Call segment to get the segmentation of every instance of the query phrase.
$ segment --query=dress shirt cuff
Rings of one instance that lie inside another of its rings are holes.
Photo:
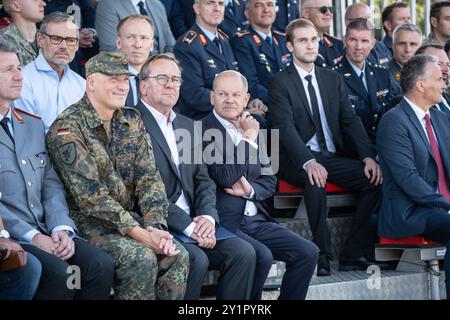
[[[187,236],[187,237],[191,237],[192,234],[195,228],[196,224],[197,223],[191,222],[189,226],[185,229],[184,228],[183,234]]]
[[[309,160],[308,161],[304,163],[302,167],[304,171],[306,171],[307,165],[312,161],[316,159],[311,159]]]
[[[251,146],[257,150],[258,150],[258,144],[255,142],[246,138],[242,138],[243,141],[245,141],[251,145]]]
[[[21,240],[25,242],[26,243],[31,244],[34,236],[41,233],[37,230],[36,229],[32,229],[24,235],[23,235]]]
[[[55,233],[59,231],[68,231],[68,234],[71,239],[75,236],[75,233],[73,228],[69,226],[65,225],[55,227],[52,231],[52,233]]]
[[[249,200],[253,200],[255,193],[254,189],[253,188],[252,186],[251,188],[251,192],[250,196],[242,196],[242,198]]]
[[[208,215],[202,215],[199,217],[204,217],[208,219],[213,225],[214,227],[215,225],[215,220],[212,216]]]

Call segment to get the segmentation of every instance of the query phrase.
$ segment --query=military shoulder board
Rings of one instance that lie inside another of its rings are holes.
[[[189,31],[185,36],[183,39],[183,43],[184,42],[190,45],[196,37],[197,35],[198,34],[194,31]]]

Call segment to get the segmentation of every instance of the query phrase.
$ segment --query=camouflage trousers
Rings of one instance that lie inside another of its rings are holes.
[[[152,249],[116,232],[95,230],[91,229],[88,233],[88,239],[91,244],[106,251],[112,256],[115,266],[115,276],[114,283],[115,299],[124,300],[180,300],[184,297],[189,269],[189,260],[188,253],[183,246],[174,240],[177,248],[180,252],[177,256],[171,257],[160,255],[156,255]]]

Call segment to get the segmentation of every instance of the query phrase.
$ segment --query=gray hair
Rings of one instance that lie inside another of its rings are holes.
[[[143,81],[144,80],[151,75],[151,64],[158,60],[165,60],[174,62],[176,64],[180,71],[181,74],[182,72],[182,68],[178,60],[173,53],[167,52],[169,53],[162,53],[154,55],[148,58],[141,68],[141,72],[139,74],[139,80]]]
[[[11,53],[15,53],[17,56],[17,51],[16,47],[11,44],[4,36],[0,36],[0,52]]]
[[[55,11],[45,16],[40,26],[39,31],[41,33],[46,33],[48,25],[51,23],[57,23],[69,21],[73,22],[76,28],[77,33],[79,32],[79,28],[78,24],[73,16],[68,14],[64,12]]]
[[[248,83],[246,77],[240,73],[236,71],[232,70],[226,70],[216,74],[215,78],[213,82],[213,91],[215,90],[217,83],[221,78],[228,75],[232,75],[240,77],[241,80],[244,88],[244,90],[247,94],[248,90]]]
[[[401,71],[400,82],[402,90],[404,95],[410,92],[414,89],[416,82],[424,78],[428,71],[426,67],[428,63],[437,63],[438,59],[433,56],[422,54],[414,56],[406,62]]]
[[[398,35],[401,31],[407,31],[419,33],[420,39],[422,39],[422,33],[420,29],[417,25],[409,23],[405,23],[407,24],[402,24],[397,26],[394,30],[392,36],[393,42],[395,42],[395,40]]]
[[[256,0],[248,0],[246,1],[245,2],[245,9],[247,9],[251,8],[251,4]],[[270,0],[270,3],[271,1],[274,5],[275,7],[276,5],[276,0]]]

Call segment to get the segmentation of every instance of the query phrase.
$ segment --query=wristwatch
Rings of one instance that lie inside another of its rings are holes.
[[[4,230],[0,230],[0,238],[10,238],[10,235],[8,231]]]

